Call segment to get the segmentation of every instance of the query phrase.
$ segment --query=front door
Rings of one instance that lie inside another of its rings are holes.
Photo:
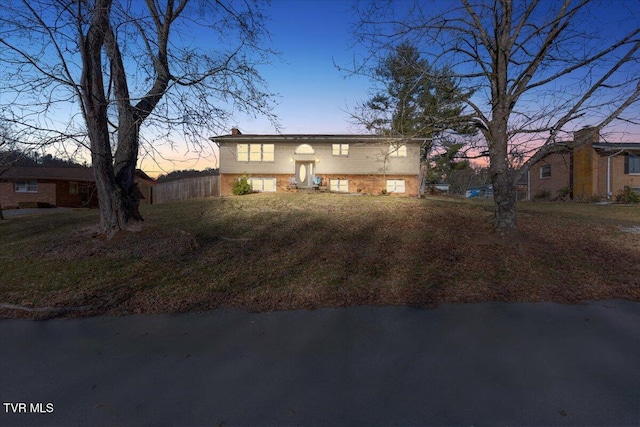
[[[296,164],[296,180],[299,187],[312,187],[313,183],[314,171],[314,161],[297,161]]]

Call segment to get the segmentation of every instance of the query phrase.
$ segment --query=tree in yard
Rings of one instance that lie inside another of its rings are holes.
[[[494,191],[495,212],[494,227],[501,236],[508,237],[516,231],[516,182],[527,172],[528,166],[559,147],[559,142],[570,139],[567,134],[580,126],[589,125],[599,130],[615,122],[638,124],[637,117],[632,111],[640,99],[640,74],[637,69],[640,55],[640,3],[634,1],[607,3],[589,0],[542,1],[538,0],[460,0],[456,3],[416,1],[412,3],[372,0],[360,4],[358,11],[360,18],[356,31],[360,41],[372,52],[391,47],[391,42],[409,40],[428,54],[432,64],[442,64],[474,94],[464,101],[476,118],[476,125],[484,137],[490,161],[490,173]],[[517,160],[524,160],[522,167],[516,167]]]
[[[488,177],[488,168],[486,167],[471,164],[467,167],[459,170],[453,170],[448,174],[447,181],[450,185],[450,191],[455,194],[464,195],[466,191],[471,187],[480,186],[484,186],[489,182]]]
[[[446,133],[461,135],[474,135],[478,129],[470,124],[471,116],[464,113],[464,100],[470,96],[472,92],[463,90],[448,68],[437,69],[422,58],[417,46],[405,41],[390,48],[388,53],[376,59],[373,67],[348,71],[352,73],[363,73],[372,79],[374,85],[371,97],[358,105],[351,115],[354,122],[377,134],[423,138],[421,149],[422,165],[429,166],[429,154],[434,147],[434,142]],[[425,174],[420,185],[423,192],[428,181]],[[397,143],[401,145],[405,142],[400,138]]]
[[[273,53],[260,45],[267,33],[263,26],[264,17],[257,1],[213,0],[174,0],[135,2],[119,0],[9,0],[3,5],[0,38],[5,66],[2,85],[8,88],[8,106],[24,128],[58,132],[66,144],[73,141],[89,148],[98,191],[102,232],[114,233],[142,220],[134,175],[141,148],[154,150],[155,144],[179,134],[192,149],[202,149],[202,133],[225,127],[233,110],[266,115],[276,124],[271,107],[271,97],[255,67],[268,61]],[[75,103],[77,110],[72,110],[69,103]]]
[[[435,184],[438,182],[448,182],[453,172],[463,170],[469,168],[470,164],[469,160],[463,159],[459,159],[461,149],[463,148],[464,144],[449,140],[442,142],[442,152],[431,157],[426,164],[427,168],[425,174],[425,179],[428,184]]]

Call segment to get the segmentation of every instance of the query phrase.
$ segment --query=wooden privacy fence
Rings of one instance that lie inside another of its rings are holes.
[[[219,176],[209,176],[186,178],[168,182],[160,183],[153,186],[152,204],[158,204],[173,201],[219,196]]]

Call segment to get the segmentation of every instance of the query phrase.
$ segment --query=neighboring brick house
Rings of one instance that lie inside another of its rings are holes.
[[[425,139],[417,138],[387,137],[371,135],[245,135],[234,128],[230,135],[210,138],[220,147],[220,195],[232,195],[232,183],[245,174],[249,176],[252,187],[255,191],[273,192],[288,191],[294,189],[319,188],[334,192],[348,193],[379,194],[385,192],[398,195],[417,196],[419,192],[420,158],[420,148]]]
[[[8,209],[24,207],[87,207],[94,208],[98,206],[98,200],[93,169],[85,167],[13,167],[0,170],[0,203],[3,209]],[[141,193],[141,203],[152,203],[152,188],[153,180],[141,171],[136,171],[136,177]]]
[[[93,172],[90,168],[80,167],[76,168],[52,167],[12,167],[3,171],[0,175],[0,202],[5,209],[24,207],[42,207],[47,206],[70,207],[97,207],[97,200]]]
[[[627,187],[629,187],[640,193],[640,143],[605,143],[599,142],[599,134],[596,129],[586,128],[574,133],[574,144],[567,144],[558,151],[547,155],[529,168],[529,192],[532,198],[548,190],[553,198],[568,192],[573,199],[581,200],[598,199],[611,199]]]

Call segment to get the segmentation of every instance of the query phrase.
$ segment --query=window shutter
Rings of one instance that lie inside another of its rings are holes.
[[[624,159],[624,174],[629,174],[629,154],[625,154]]]

